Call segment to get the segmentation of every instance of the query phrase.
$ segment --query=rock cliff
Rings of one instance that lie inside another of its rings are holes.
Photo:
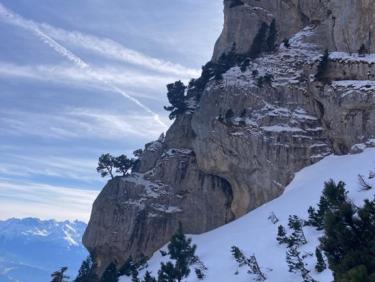
[[[209,78],[199,93],[189,97],[189,110],[179,115],[167,133],[156,141],[146,145],[138,164],[131,175],[109,181],[94,203],[91,218],[83,239],[84,244],[93,255],[97,257],[99,274],[112,261],[120,265],[130,256],[134,258],[148,257],[168,241],[181,222],[185,232],[196,234],[216,228],[279,196],[297,171],[320,160],[330,153],[345,154],[358,151],[365,146],[375,146],[375,55],[365,54],[360,56],[354,53],[364,44],[367,53],[375,51],[375,46],[372,42],[375,6],[374,1],[358,0],[263,0],[225,0],[225,22],[223,31],[215,47],[213,62],[218,61],[222,55],[232,51],[246,56],[262,23],[270,24],[275,18],[278,34],[278,48],[273,52],[264,53],[256,58],[252,58],[245,67],[234,65],[224,72],[220,78]],[[315,75],[321,64],[322,53],[326,48],[331,51],[324,73],[324,79],[316,79]],[[289,44],[279,44],[287,38]],[[196,93],[192,85],[191,92]]]

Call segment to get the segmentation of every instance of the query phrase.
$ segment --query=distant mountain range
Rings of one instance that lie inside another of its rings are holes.
[[[60,267],[65,266],[69,268],[68,275],[74,278],[82,261],[88,254],[86,250],[81,243],[81,239],[86,226],[85,222],[75,221],[68,221],[60,222],[53,220],[42,220],[35,218],[26,218],[24,219],[11,219],[0,222],[0,282],[46,282],[50,281],[50,274]]]

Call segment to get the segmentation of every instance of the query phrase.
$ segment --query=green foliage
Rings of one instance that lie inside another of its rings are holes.
[[[98,165],[97,169],[96,169],[98,173],[100,173],[102,177],[104,177],[108,175],[110,175],[113,180],[114,176],[113,174],[114,162],[114,157],[111,155],[107,153],[108,154],[104,154],[99,157]]]
[[[290,42],[288,38],[287,38],[283,40],[283,43],[286,48],[290,48]]]
[[[317,261],[315,268],[317,272],[323,272],[327,267],[323,257],[322,253],[319,248],[316,248],[315,253],[315,254]]]
[[[95,263],[94,259],[90,256],[88,256],[82,263],[77,276],[74,281],[75,282],[87,282],[96,281],[97,279],[97,277],[94,271]]]
[[[267,52],[271,52],[275,51],[276,47],[277,34],[276,23],[275,19],[273,19],[270,25],[268,35],[266,42],[266,50]]]
[[[116,172],[118,173],[122,173],[122,176],[126,176],[133,166],[135,162],[135,159],[130,159],[125,155],[121,155],[115,158],[114,159],[114,168],[116,168]]]
[[[334,273],[335,281],[374,281],[375,273],[375,200],[372,201],[366,200],[362,208],[357,207],[347,199],[347,193],[344,182],[335,183],[331,180],[325,184],[324,190],[318,206],[318,212],[311,208],[309,210],[310,217],[309,223],[317,228],[324,229],[324,236],[320,238],[321,244],[321,248],[324,252],[328,260],[329,267]]]
[[[317,72],[315,76],[315,79],[319,81],[327,82],[324,76],[325,76],[326,72],[328,68],[329,60],[329,54],[328,50],[325,50],[325,51],[319,62],[317,69]]]
[[[52,279],[51,282],[68,282],[69,276],[66,276],[65,273],[68,269],[67,267],[62,267],[60,270],[56,271],[55,272],[51,274]]]
[[[288,225],[292,232],[291,236],[288,238],[288,242],[289,246],[291,246],[298,245],[296,246],[302,245],[307,243],[306,237],[305,237],[303,229],[303,220],[301,220],[298,216],[294,215],[293,216],[289,216],[289,220]]]
[[[347,193],[345,189],[345,183],[341,182],[336,183],[332,180],[326,182],[322,195],[319,202],[317,211],[311,206],[308,211],[309,217],[307,224],[315,227],[319,230],[324,230],[324,222],[325,216],[328,210],[334,210],[339,208],[343,203],[347,201]]]
[[[158,273],[158,282],[173,282],[177,281],[180,282],[184,278],[188,277],[190,274],[192,265],[199,266],[195,269],[200,269],[195,271],[198,278],[204,277],[204,272],[206,268],[202,262],[200,261],[199,257],[195,255],[196,249],[196,245],[192,245],[192,242],[190,238],[186,238],[182,230],[182,226],[180,225],[178,230],[171,240],[167,247],[169,252],[162,252],[162,255],[165,256],[169,255],[173,262],[161,263],[161,267]]]
[[[118,273],[116,265],[114,263],[110,263],[104,272],[100,280],[100,282],[118,282]]]
[[[231,252],[234,258],[240,267],[247,266],[248,268],[247,273],[256,275],[256,281],[263,281],[267,280],[265,275],[261,270],[258,263],[256,258],[254,254],[248,258],[247,258],[239,248],[235,246],[231,246]],[[239,271],[235,272],[238,273],[238,272]]]
[[[258,32],[254,38],[252,45],[249,52],[249,56],[253,59],[258,57],[265,49],[265,42],[267,34],[268,29],[268,25],[267,24],[263,22],[261,25],[261,26],[258,31]]]
[[[144,282],[157,282],[157,280],[153,277],[152,277],[150,272],[148,271],[146,271],[143,281]]]
[[[358,49],[358,54],[361,56],[363,56],[367,54],[368,52],[367,48],[366,48],[365,44],[362,44],[360,47],[359,51]]]
[[[289,237],[288,239],[287,234],[285,228],[281,225],[278,226],[277,240],[279,243],[280,244],[288,244],[289,240]]]
[[[234,113],[232,109],[228,109],[225,114],[225,121],[227,124],[231,124],[232,122],[233,116],[234,118]]]
[[[114,176],[113,170],[116,169],[115,173],[116,172],[122,174],[122,176],[126,176],[130,170],[135,166],[136,160],[134,159],[130,159],[125,155],[121,155],[117,157],[115,157],[109,154],[104,154],[99,157],[97,172],[101,174],[102,177],[109,175],[113,180]]]
[[[300,273],[302,277],[304,282],[317,282],[310,276],[310,272],[307,268],[306,270],[305,264],[301,255],[297,248],[297,246],[293,246],[288,248],[286,255],[286,260],[289,268],[289,272],[296,273]]]
[[[164,109],[171,112],[169,116],[171,120],[173,119],[179,114],[183,113],[186,109],[187,107],[186,102],[186,98],[185,93],[186,87],[181,81],[177,81],[174,83],[168,84],[167,87],[167,91],[168,89],[167,95],[169,102],[172,106],[165,106]]]

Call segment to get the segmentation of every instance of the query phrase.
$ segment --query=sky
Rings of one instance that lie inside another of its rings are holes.
[[[92,203],[106,182],[96,173],[97,159],[103,153],[132,155],[134,150],[155,139],[171,125],[163,106],[167,104],[165,85],[178,80],[186,81],[199,75],[201,66],[211,58],[214,44],[222,29],[222,0],[203,1],[197,0],[45,0],[0,0],[0,219],[15,217],[38,217],[44,219],[75,219],[88,221]]]

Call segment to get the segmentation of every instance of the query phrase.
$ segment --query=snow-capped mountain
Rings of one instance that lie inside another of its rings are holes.
[[[0,282],[16,281],[23,282],[38,282],[49,281],[51,273],[61,267],[66,265],[69,269],[69,276],[74,277],[83,259],[87,256],[87,252],[81,243],[81,238],[86,227],[85,223],[78,221],[68,221],[60,222],[53,220],[41,220],[36,218],[12,219],[0,221]]]
[[[258,208],[239,219],[233,222],[207,233],[192,236],[193,242],[198,246],[197,253],[208,269],[205,282],[239,282],[256,281],[254,276],[247,273],[246,267],[239,267],[230,252],[232,246],[238,246],[247,256],[255,255],[261,268],[269,282],[298,282],[303,280],[300,275],[289,272],[286,260],[286,246],[278,244],[276,238],[279,225],[288,226],[288,215],[296,215],[303,219],[308,219],[308,206],[316,206],[319,201],[325,182],[331,179],[345,182],[349,198],[360,207],[365,199],[374,199],[375,190],[363,191],[360,185],[358,176],[363,175],[371,186],[375,188],[375,178],[368,179],[369,173],[375,170],[375,149],[371,148],[358,155],[336,156],[332,155],[313,165],[302,169],[286,189],[282,196]],[[319,282],[329,282],[334,280],[330,269],[318,274],[315,269],[316,261],[314,254],[315,249],[319,244],[319,238],[323,233],[311,227],[303,227],[308,243],[300,248],[302,254],[306,255],[305,261],[312,277]],[[161,256],[160,252],[156,252],[148,263],[149,267],[141,272],[142,277],[147,269],[156,277],[160,266],[160,262],[165,261],[165,257]],[[193,273],[183,282],[199,282]],[[269,218],[273,213],[280,220],[274,225]],[[129,278],[123,277],[120,282],[130,282]]]

